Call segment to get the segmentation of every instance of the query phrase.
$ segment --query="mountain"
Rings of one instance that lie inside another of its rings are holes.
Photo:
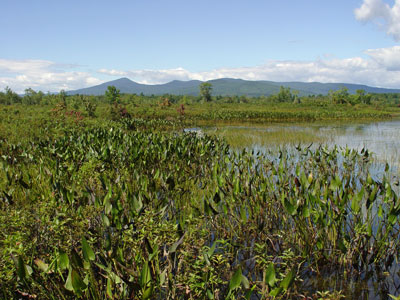
[[[251,81],[239,79],[224,78],[207,81],[213,86],[212,94],[226,96],[228,95],[265,96],[278,93],[281,86],[288,87],[292,90],[298,91],[300,96],[309,95],[326,94],[331,90],[335,91],[344,87],[348,88],[349,92],[353,94],[360,88],[368,93],[400,93],[400,89],[389,89],[373,87],[364,85],[343,83],[326,83],[312,82],[308,83],[302,82],[284,82],[262,81]],[[175,80],[165,84],[149,85],[136,83],[127,78],[121,78],[116,80],[110,81],[96,86],[66,92],[70,95],[78,94],[91,95],[103,95],[107,89],[107,87],[112,85],[119,89],[121,93],[155,95],[171,94],[180,95],[199,95],[199,85],[203,82],[198,80],[184,81]]]

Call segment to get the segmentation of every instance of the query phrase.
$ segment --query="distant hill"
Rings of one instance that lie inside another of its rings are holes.
[[[369,93],[400,93],[400,89],[389,89],[373,87],[363,85],[343,83],[325,83],[313,82],[309,83],[301,82],[284,82],[262,81],[251,81],[239,79],[224,78],[207,81],[213,86],[212,94],[225,96],[234,95],[258,96],[275,94],[279,92],[281,86],[288,87],[299,92],[300,96],[309,95],[326,94],[331,90],[335,91],[344,87],[348,88],[350,93],[355,93],[359,88]],[[67,92],[70,95],[76,94],[93,95],[103,95],[107,89],[108,86],[113,85],[122,93],[152,95],[172,94],[179,95],[199,95],[199,85],[203,82],[198,80],[186,81],[181,81],[175,80],[165,84],[149,85],[136,83],[127,78],[121,78],[116,80],[110,81],[96,86]]]

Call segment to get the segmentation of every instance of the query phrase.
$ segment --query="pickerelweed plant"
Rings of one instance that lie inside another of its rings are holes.
[[[212,136],[188,133],[136,130],[147,121],[126,121],[122,126],[110,127],[71,128],[56,136],[46,136],[23,145],[2,143],[0,149],[0,219],[0,293],[4,298],[35,297],[42,299],[69,299],[73,298],[98,299],[249,299],[292,298],[325,294],[309,283],[310,277],[339,274],[345,282],[360,278],[381,278],[385,273],[393,276],[400,254],[399,225],[400,202],[393,188],[389,172],[379,179],[369,173],[369,151],[358,152],[348,149],[318,147],[314,149],[299,147],[292,151],[281,150],[276,153],[254,153],[250,151],[233,151],[224,141]],[[169,121],[160,121],[158,126],[170,126]],[[353,293],[342,286],[346,295]]]

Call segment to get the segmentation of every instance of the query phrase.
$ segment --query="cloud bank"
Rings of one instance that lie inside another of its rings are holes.
[[[0,59],[0,89],[3,89],[8,86],[13,90],[19,93],[23,93],[25,89],[30,88],[37,90],[41,90],[45,92],[49,91],[53,92],[63,90],[70,90],[100,84],[103,80],[98,79],[88,72],[77,71],[73,70],[78,66],[65,64],[57,64],[57,63],[45,60],[14,60]]]
[[[295,61],[291,60],[285,61],[271,60],[262,65],[249,67],[223,68],[199,72],[194,72],[181,68],[158,70],[115,70],[101,69],[94,73],[76,70],[79,66],[58,64],[54,62],[42,60],[24,60],[20,61],[0,59],[0,91],[7,86],[19,93],[23,93],[26,88],[30,87],[36,90],[49,91],[72,90],[95,85],[121,77],[127,77],[139,83],[152,84],[160,84],[175,80],[199,80],[203,81],[221,78],[237,78],[249,80],[291,81],[314,82],[338,82],[364,84],[372,86],[391,88],[400,88],[400,45],[388,48],[372,49],[365,51],[365,57],[355,57],[343,59],[329,57],[317,59],[313,61]],[[108,76],[108,80],[102,79]]]
[[[282,61],[272,60],[260,66],[231,68],[221,68],[209,71],[197,72],[192,72],[182,68],[159,70],[110,70],[104,69],[98,70],[99,73],[114,76],[120,76],[128,77],[136,82],[148,84],[156,84],[165,83],[174,80],[200,80],[204,81],[213,79],[224,78],[237,78],[251,80],[290,81],[315,82],[339,82],[365,84],[379,87],[396,88],[400,88],[400,45],[389,48],[372,49],[365,51],[367,58],[357,57],[343,59],[331,58],[319,59],[312,61]]]
[[[389,35],[393,37],[396,41],[400,41],[400,0],[395,0],[393,6],[391,6],[382,0],[364,0],[362,5],[354,11],[356,19],[363,22],[374,22]]]

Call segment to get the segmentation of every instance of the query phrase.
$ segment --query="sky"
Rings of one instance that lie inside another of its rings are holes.
[[[165,83],[174,80],[208,80],[220,78],[237,78],[252,80],[355,83],[388,88],[400,88],[400,0],[338,0],[332,1],[310,0],[201,0],[117,0],[111,1],[95,0],[0,0],[0,91],[8,87],[21,94],[27,88],[53,92],[83,88],[124,77],[140,83],[153,84]]]

